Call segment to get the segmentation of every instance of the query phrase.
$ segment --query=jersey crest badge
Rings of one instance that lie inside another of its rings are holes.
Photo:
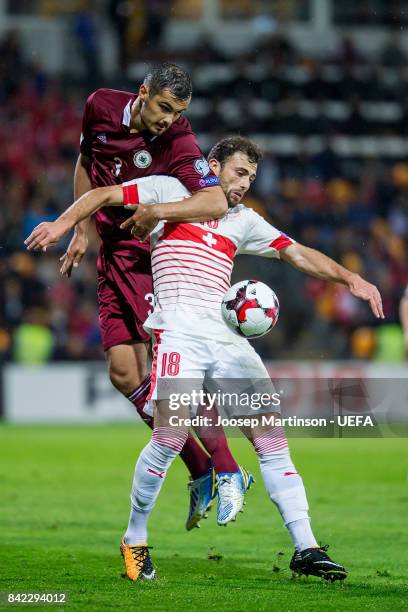
[[[142,169],[146,168],[150,166],[152,162],[152,157],[150,153],[146,150],[142,150],[135,153],[133,159],[135,166]]]
[[[107,137],[105,133],[102,133],[97,135],[97,139],[104,144],[108,143],[107,142]]]

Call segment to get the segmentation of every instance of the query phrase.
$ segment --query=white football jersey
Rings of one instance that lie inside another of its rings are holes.
[[[171,330],[185,334],[205,337],[222,342],[246,342],[246,339],[236,334],[224,323],[221,313],[221,303],[225,292],[229,289],[234,257],[239,254],[250,254],[279,259],[279,250],[295,242],[269,223],[254,211],[241,203],[229,210],[221,219],[198,223],[160,223],[150,236],[155,307],[153,312],[144,323],[145,329]],[[132,208],[139,203],[147,204],[179,201],[191,195],[176,178],[164,176],[153,176],[124,183],[124,202],[127,208]]]

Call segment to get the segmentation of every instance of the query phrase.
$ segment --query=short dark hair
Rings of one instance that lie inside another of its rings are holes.
[[[143,83],[148,86],[151,94],[155,95],[159,93],[164,89],[168,89],[175,98],[181,101],[187,100],[192,94],[192,84],[190,75],[181,67],[171,63],[164,63],[154,67],[146,76]]]
[[[215,144],[210,151],[208,156],[208,160],[213,159],[217,160],[222,165],[233,155],[238,152],[246,155],[250,163],[257,164],[260,162],[263,156],[262,151],[256,143],[248,138],[240,136],[231,136],[224,138]]]

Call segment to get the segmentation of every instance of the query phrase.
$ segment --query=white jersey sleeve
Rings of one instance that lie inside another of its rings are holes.
[[[192,195],[179,180],[173,177],[157,175],[136,179],[123,183],[123,195],[125,208],[131,209],[135,208],[138,204],[151,204],[173,202],[179,201]]]
[[[255,255],[273,258],[280,258],[279,251],[288,246],[295,243],[295,241],[269,223],[261,216],[251,209],[248,209],[248,224],[244,239],[238,249],[237,254],[246,254]]]

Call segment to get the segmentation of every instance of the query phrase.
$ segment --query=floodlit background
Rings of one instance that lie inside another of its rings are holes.
[[[37,223],[54,218],[71,203],[74,164],[77,156],[82,110],[89,92],[103,85],[135,92],[152,61],[171,60],[190,69],[195,92],[188,116],[205,152],[221,136],[238,132],[255,138],[265,150],[265,158],[259,168],[258,178],[246,202],[295,239],[328,254],[378,285],[383,297],[386,320],[377,323],[366,305],[353,298],[344,287],[334,286],[304,276],[283,263],[246,257],[236,263],[234,280],[255,277],[273,286],[281,301],[281,317],[275,330],[254,344],[264,358],[276,360],[368,360],[386,362],[403,361],[403,345],[397,306],[408,280],[407,246],[408,222],[408,64],[408,1],[260,0],[144,0],[0,0],[0,196],[3,204],[0,222],[0,353],[2,361],[20,364],[103,360],[97,319],[96,286],[97,235],[94,231],[88,253],[70,281],[59,277],[59,259],[66,245],[46,255],[27,254],[22,241]],[[113,393],[107,380],[106,394]]]
[[[277,328],[254,344],[265,359],[273,378],[289,378],[293,395],[284,397],[282,408],[327,414],[327,394],[319,392],[328,378],[335,412],[386,412],[394,398],[406,420],[407,372],[397,306],[408,280],[407,244],[408,230],[408,0],[0,0],[0,417],[0,461],[2,548],[0,556],[0,608],[7,592],[67,592],[70,610],[283,610],[403,610],[407,603],[406,546],[407,457],[404,433],[388,418],[377,439],[370,431],[332,428],[325,438],[298,439],[289,427],[291,454],[306,483],[314,529],[320,543],[331,545],[329,554],[351,572],[343,589],[314,579],[292,580],[288,566],[293,550],[279,517],[264,490],[256,456],[244,438],[228,439],[237,461],[253,471],[257,482],[248,495],[245,513],[226,530],[216,526],[215,510],[194,534],[183,530],[188,506],[187,471],[179,459],[170,470],[150,523],[153,557],[160,579],[156,584],[133,584],[120,578],[123,567],[117,548],[128,518],[130,487],[135,459],[151,435],[147,427],[137,425],[133,406],[112,387],[107,374],[98,329],[96,297],[96,261],[99,241],[94,231],[88,253],[70,281],[59,277],[59,259],[66,245],[49,254],[28,254],[22,242],[36,224],[54,218],[71,203],[74,166],[78,153],[81,116],[87,95],[100,86],[136,91],[151,61],[171,60],[190,69],[195,93],[188,115],[205,153],[219,137],[237,132],[254,137],[267,153],[247,202],[289,235],[330,255],[380,286],[387,319],[378,323],[365,305],[353,299],[348,292],[301,275],[283,263],[255,258],[238,259],[233,281],[255,277],[273,286],[282,304]],[[338,379],[362,379],[340,406]]]
[[[186,65],[193,77],[194,98],[188,115],[206,153],[217,138],[237,131],[253,136],[267,151],[248,203],[300,242],[319,248],[376,283],[382,292],[387,320],[377,327],[367,308],[350,296],[347,291],[307,278],[276,262],[257,262],[244,260],[236,266],[236,279],[254,275],[271,284],[282,298],[281,320],[275,331],[257,344],[265,357],[402,359],[402,342],[397,320],[397,305],[408,278],[406,240],[408,231],[407,210],[408,175],[406,130],[408,123],[408,39],[405,28],[408,18],[408,2],[305,0],[293,1],[213,0],[169,3],[165,0],[108,1],[4,0],[0,3],[0,102],[2,146],[0,152],[0,190],[3,207],[0,226],[2,304],[0,318],[0,350],[4,359],[20,362],[103,358],[98,331],[95,292],[95,258],[99,242],[95,235],[85,260],[72,281],[59,279],[57,255],[35,256],[24,253],[23,239],[40,221],[52,219],[71,202],[73,168],[78,151],[81,112],[88,93],[101,85],[136,90],[150,62],[167,59]]]

